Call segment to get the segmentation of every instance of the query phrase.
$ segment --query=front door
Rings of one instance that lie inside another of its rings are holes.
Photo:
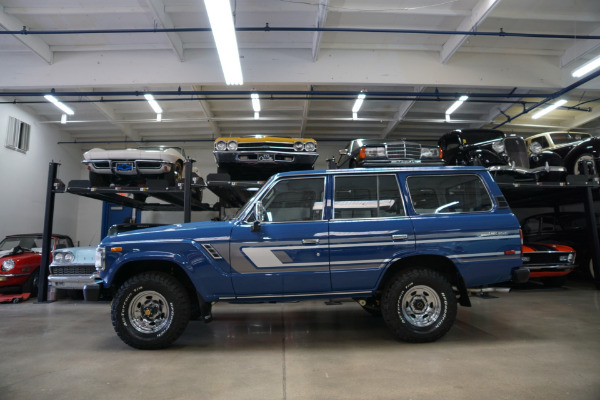
[[[230,248],[233,284],[237,298],[258,298],[265,296],[281,295],[283,297],[292,297],[300,293],[311,292],[315,294],[330,292],[328,223],[323,217],[323,203],[325,188],[325,176],[306,178],[291,178],[278,181],[262,198],[266,217],[257,231],[252,231],[252,222],[240,223],[233,228]]]

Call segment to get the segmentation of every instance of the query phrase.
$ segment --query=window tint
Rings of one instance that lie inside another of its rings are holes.
[[[279,181],[269,191],[262,200],[266,213],[268,221],[275,222],[305,221],[318,220],[322,220],[323,208],[324,180],[323,176],[318,178],[296,179],[291,179]]]
[[[476,212],[489,211],[492,207],[492,201],[481,179],[478,175],[448,175],[432,176],[416,175],[407,178],[407,183],[412,203],[416,213],[421,214],[455,213]]]
[[[395,175],[383,175],[379,176],[374,175],[370,176],[341,176],[335,178],[334,203],[334,219],[359,218],[393,217],[405,215],[404,209],[398,185]]]

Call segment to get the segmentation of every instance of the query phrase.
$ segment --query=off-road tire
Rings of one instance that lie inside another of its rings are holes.
[[[457,307],[456,296],[448,279],[440,273],[431,269],[419,268],[411,268],[411,269],[399,272],[385,287],[381,301],[381,311],[384,320],[396,338],[403,341],[416,343],[431,342],[440,338],[448,332],[456,319]]]
[[[170,275],[160,272],[146,272],[129,278],[118,290],[111,305],[111,317],[113,326],[118,336],[129,346],[140,349],[158,349],[168,347],[183,333],[190,319],[190,302],[186,290],[180,282]]]

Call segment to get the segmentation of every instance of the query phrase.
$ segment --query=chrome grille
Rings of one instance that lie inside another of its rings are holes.
[[[389,159],[394,160],[399,160],[410,159],[419,160],[421,155],[421,145],[415,143],[399,142],[394,143],[387,143],[387,154]]]
[[[294,147],[293,143],[275,142],[255,142],[245,143],[241,142],[243,143],[238,143],[238,151],[266,151],[270,150],[281,151],[294,151]]]
[[[50,268],[51,275],[91,275],[95,273],[95,269],[94,265],[76,265],[72,266],[55,266]]]
[[[518,137],[508,137],[504,139],[505,146],[505,150],[509,157],[511,163],[514,162],[516,167],[529,168],[529,161],[526,143],[522,138]]]

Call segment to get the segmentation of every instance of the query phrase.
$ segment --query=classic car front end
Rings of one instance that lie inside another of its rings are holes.
[[[487,129],[467,129],[452,131],[442,136],[438,143],[442,150],[447,163],[451,165],[480,165],[485,167],[496,176],[509,176],[518,181],[560,181],[564,176],[566,168],[562,166],[562,159],[552,152],[544,151],[538,147],[533,148],[529,154],[525,140],[516,136],[507,136],[503,131]]]
[[[254,136],[252,137],[220,137],[215,140],[213,153],[217,164],[219,173],[228,173],[233,180],[265,180],[275,173],[297,170],[312,170],[318,156],[316,140],[306,138],[288,138],[264,136]]]
[[[402,140],[388,141],[376,139],[354,139],[342,150],[340,150],[340,157],[337,163],[337,168],[381,167],[409,166],[426,165],[444,165],[441,152],[438,146],[423,145],[418,143]]]
[[[53,260],[50,266],[50,272],[48,279],[54,289],[70,289],[81,290],[87,285],[93,285],[98,277],[99,277],[94,266],[96,247],[73,247],[75,248],[59,249],[54,251],[53,256]]]
[[[117,183],[135,181],[145,177],[166,177],[170,184],[174,184],[175,180],[182,175],[185,156],[182,149],[178,148],[153,147],[133,149],[107,150],[99,148],[94,148],[84,153],[83,163],[88,167],[91,186],[107,186],[111,183]]]
[[[533,243],[524,243],[522,258],[524,266],[528,267],[530,271],[530,278],[539,279],[545,284],[551,286],[561,286],[564,282],[568,274],[574,270],[576,254],[574,249],[569,246],[557,244]]]

